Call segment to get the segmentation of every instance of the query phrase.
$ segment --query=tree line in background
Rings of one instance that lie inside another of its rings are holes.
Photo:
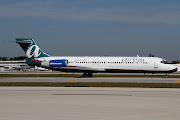
[[[10,58],[6,57],[0,57],[0,61],[13,61],[24,60],[29,59],[25,56],[17,56],[19,57],[14,57]],[[176,60],[174,60],[171,62],[168,63],[175,64],[180,63],[180,61]],[[149,54],[148,57],[155,57],[155,55],[153,54]]]
[[[26,60],[28,58],[25,56],[17,56],[19,57],[14,57],[10,58],[6,57],[0,57],[0,61],[15,61],[22,60]]]

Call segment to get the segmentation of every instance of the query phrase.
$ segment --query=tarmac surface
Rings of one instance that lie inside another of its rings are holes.
[[[3,120],[121,120],[119,119],[126,120],[180,120],[180,115],[179,113],[180,109],[180,89],[152,88],[89,88],[91,87],[85,88],[86,87],[80,88],[74,87],[69,88],[65,87],[0,87],[0,107],[1,105],[0,114],[0,119]]]
[[[142,78],[130,77],[100,77],[84,78],[68,77],[0,77],[0,82],[126,82],[143,83],[180,83],[180,78],[144,78],[140,77]]]

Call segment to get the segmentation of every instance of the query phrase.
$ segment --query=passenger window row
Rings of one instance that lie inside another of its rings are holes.
[[[97,63],[106,64],[104,63],[113,64],[149,64],[149,62],[142,62],[144,63],[140,62],[68,62],[71,63]]]

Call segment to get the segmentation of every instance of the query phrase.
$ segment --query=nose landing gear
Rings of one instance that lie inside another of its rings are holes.
[[[166,73],[166,78],[168,78],[169,73]]]

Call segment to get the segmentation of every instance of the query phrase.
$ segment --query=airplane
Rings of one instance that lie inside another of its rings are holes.
[[[26,61],[26,64],[40,67],[57,71],[66,72],[81,72],[83,73],[83,77],[92,77],[93,73],[154,73],[165,73],[167,78],[169,73],[172,73],[177,71],[177,67],[174,66],[169,64],[165,64],[166,60],[158,57],[138,57],[140,56],[134,57],[111,57],[107,56],[97,57],[83,56],[85,57],[67,56],[61,56],[59,57],[55,56],[51,56],[45,53],[38,47],[33,39],[29,38],[17,38],[15,42],[19,44],[26,54],[28,58]]]

